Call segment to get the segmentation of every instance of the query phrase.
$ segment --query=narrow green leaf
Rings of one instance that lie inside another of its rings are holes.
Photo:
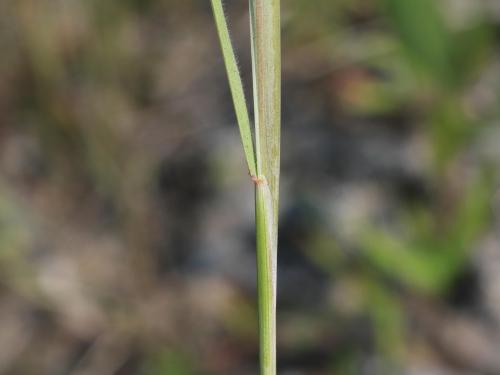
[[[256,165],[256,161],[253,143],[249,116],[241,78],[237,64],[235,55],[230,38],[229,32],[221,0],[211,0],[214,17],[221,46],[228,78],[233,101],[235,109],[246,160],[250,175],[257,176]]]

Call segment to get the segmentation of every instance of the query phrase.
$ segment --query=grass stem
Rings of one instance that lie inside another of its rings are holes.
[[[262,183],[257,183],[256,194],[257,263],[258,277],[261,375],[276,375],[276,310],[277,274],[277,248],[280,154],[281,88],[280,15],[280,0],[250,0],[250,20],[252,55],[255,119],[255,129],[257,173]]]
[[[241,79],[237,66],[222,5],[221,0],[211,0],[213,10],[222,50],[249,171],[256,186],[255,196],[257,257],[257,276],[259,315],[260,365],[261,375],[276,375],[276,305],[277,283],[277,244],[280,161],[281,84],[280,19],[280,0],[249,0],[252,59],[255,124],[255,152],[253,146],[250,122]]]

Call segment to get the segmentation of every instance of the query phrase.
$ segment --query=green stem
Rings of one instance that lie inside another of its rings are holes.
[[[271,192],[267,180],[262,179],[257,182],[256,193],[256,220],[257,268],[259,311],[259,316],[260,366],[262,375],[272,375],[276,374],[276,300],[277,282],[276,278],[277,272],[277,240],[275,231],[273,225],[275,221],[273,211],[273,206]]]
[[[280,123],[281,119],[280,110],[281,61],[280,44],[280,0],[250,0],[253,75],[255,119],[255,129],[257,172],[258,177],[256,193],[257,262],[258,276],[260,343],[260,362],[262,375],[276,375],[276,298],[277,282],[276,278],[277,264],[277,241],[280,161]]]
[[[221,0],[211,0],[213,11],[220,40],[248,167],[256,186],[255,196],[256,210],[257,260],[257,275],[259,308],[260,358],[261,375],[276,375],[276,338],[277,244],[279,190],[280,156],[281,57],[280,48],[280,0],[249,0],[250,13],[255,121],[255,153],[253,145],[249,117],[242,84],[229,34]]]

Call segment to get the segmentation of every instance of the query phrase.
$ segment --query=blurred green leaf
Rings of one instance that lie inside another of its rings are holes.
[[[380,352],[384,353],[392,362],[400,360],[403,356],[404,340],[404,313],[397,297],[390,293],[388,289],[381,284],[367,278],[368,300],[369,304],[367,307],[372,319],[374,323],[375,338],[376,344]]]
[[[387,233],[377,230],[366,231],[363,241],[364,246],[366,250],[365,255],[372,264],[392,278],[400,282],[408,287],[414,288],[429,293],[435,293],[445,281],[441,279],[448,273],[444,271],[442,262],[436,249],[425,249],[415,248],[412,244],[396,238]]]
[[[172,351],[166,350],[154,355],[146,369],[145,374],[148,375],[191,375],[196,373],[192,361],[185,355],[177,351]]]
[[[477,75],[481,68],[487,60],[488,56],[492,53],[492,31],[490,27],[482,22],[465,30],[460,31],[455,34],[453,40],[453,64],[457,72],[457,83],[462,87],[466,85],[472,79]]]
[[[430,116],[429,120],[430,128],[430,133],[434,158],[433,162],[438,173],[442,173],[448,164],[463,148],[470,140],[474,134],[476,129],[475,125],[465,116],[464,112],[460,110],[461,106],[460,100],[454,97],[450,97],[442,100]]]
[[[438,4],[433,0],[384,0],[387,11],[397,34],[402,42],[403,48],[411,60],[416,66],[429,74],[437,81],[447,86],[453,83],[456,78],[453,69],[451,58],[451,37],[441,16],[437,7]]]
[[[438,294],[445,291],[467,262],[469,254],[478,238],[487,225],[490,212],[490,203],[492,195],[492,185],[487,177],[481,177],[471,185],[462,198],[452,221],[448,228],[441,233],[433,226],[425,225],[419,226],[420,218],[415,222],[408,222],[404,224],[412,228],[417,227],[416,235],[409,238],[398,238],[382,230],[370,229],[365,232],[362,242],[366,250],[364,254],[372,264],[392,278],[411,288],[419,290],[425,293]]]
[[[491,206],[494,194],[494,191],[492,179],[489,172],[485,171],[483,175],[472,185],[462,199],[455,215],[455,219],[452,224],[449,230],[448,235],[450,239],[450,243],[455,246],[469,246],[478,236],[484,229],[488,223],[492,213]]]

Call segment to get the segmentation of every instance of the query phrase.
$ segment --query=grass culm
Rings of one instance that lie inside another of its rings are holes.
[[[259,329],[260,363],[261,375],[276,375],[276,332],[277,248],[280,158],[280,129],[281,117],[280,113],[281,69],[280,36],[280,0],[249,0],[252,59],[254,113],[254,133],[252,131],[241,78],[237,65],[221,0],[211,0],[213,12],[222,50],[247,165],[251,178],[255,185],[255,216],[257,264],[257,282],[259,313]]]

